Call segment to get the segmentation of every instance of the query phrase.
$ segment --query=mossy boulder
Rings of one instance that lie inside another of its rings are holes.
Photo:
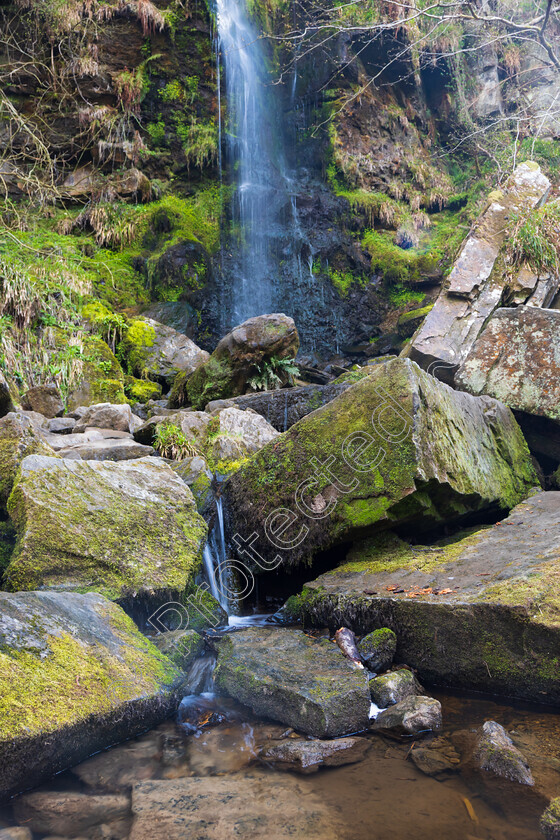
[[[7,501],[12,489],[20,464],[27,455],[36,454],[55,456],[55,452],[42,438],[39,431],[38,418],[21,412],[11,412],[0,419],[0,509],[5,509]]]
[[[184,630],[178,630],[161,633],[152,639],[156,647],[177,665],[182,671],[187,671],[196,659],[201,656],[205,648],[205,643],[203,638],[194,629],[188,629]]]
[[[69,413],[80,406],[88,406],[93,404],[106,402],[116,404],[122,404],[127,402],[124,390],[124,374],[120,364],[114,354],[102,339],[93,335],[84,335],[84,361],[81,373],[77,380],[70,388],[66,402]],[[65,338],[61,335],[57,338],[57,342],[63,342]]]
[[[560,574],[560,492],[539,492],[516,507],[507,519],[488,527],[456,535],[427,546],[408,543],[388,533],[356,545],[343,564],[306,585],[301,595],[290,599],[291,617],[311,626],[328,627],[333,631],[343,624],[359,635],[384,625],[397,633],[397,658],[415,669],[421,682],[479,691],[557,705],[560,701],[560,604],[558,581]]]
[[[124,336],[119,349],[126,362],[130,374],[155,381],[169,388],[178,374],[191,374],[209,358],[209,354],[200,348],[185,335],[150,318],[139,318],[131,322]]]
[[[215,676],[217,688],[251,707],[256,714],[277,720],[315,737],[335,737],[366,729],[369,719],[370,697],[364,670],[357,670],[333,643],[325,639],[319,640],[312,639],[299,630],[252,628],[224,636],[218,643],[218,658]]]
[[[409,311],[399,316],[397,324],[397,330],[399,335],[403,338],[411,337],[433,307],[433,303],[421,308]]]
[[[246,411],[233,407],[229,407],[219,412],[208,425],[207,436],[204,446],[204,452],[209,465],[212,471],[221,475],[229,475],[236,471],[251,455],[260,450],[263,446],[279,437],[279,432],[275,429],[259,414],[253,411]]]
[[[4,587],[10,591],[35,589],[41,587],[100,592],[110,599],[126,602],[136,599],[155,608],[163,601],[178,598],[198,570],[207,527],[197,512],[191,491],[164,462],[150,457],[121,462],[64,460],[41,456],[30,456],[24,460],[7,506],[18,535],[14,554],[5,575]]]
[[[379,708],[386,708],[399,702],[408,697],[418,694],[414,677],[411,671],[406,669],[396,670],[383,675],[375,677],[369,681],[369,687],[372,700]]]
[[[474,397],[455,391],[424,372],[408,359],[398,359],[372,367],[372,373],[346,390],[333,401],[304,418],[258,452],[226,483],[224,490],[233,536],[240,557],[257,571],[310,561],[318,551],[399,524],[414,525],[417,530],[460,521],[471,512],[490,509],[507,511],[528,495],[538,482],[524,438],[510,410],[494,399]],[[250,549],[242,542],[257,532]]]
[[[187,485],[190,489],[196,502],[197,508],[201,513],[204,510],[211,494],[212,482],[212,474],[206,461],[202,456],[193,456],[174,463],[171,466],[174,471]]]
[[[120,608],[98,594],[31,592],[12,594],[1,592],[0,597],[0,693],[3,699],[0,711],[0,800],[46,780],[62,770],[84,760],[88,755],[141,732],[165,719],[174,712],[180,699],[183,678],[178,668],[143,636]]]
[[[195,408],[201,409],[210,401],[232,397],[246,393],[250,377],[258,372],[258,368],[274,359],[294,359],[299,349],[299,337],[293,319],[283,314],[278,313],[250,318],[221,339],[208,361],[197,370],[194,375],[184,382],[184,393],[174,393],[174,404],[190,404]]]
[[[486,721],[478,734],[475,751],[473,757],[476,764],[483,770],[518,783],[531,786],[535,784],[527,761],[514,744],[503,726],[494,721]]]

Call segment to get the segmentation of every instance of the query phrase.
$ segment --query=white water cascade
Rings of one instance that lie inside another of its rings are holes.
[[[289,194],[290,188],[281,150],[282,129],[275,106],[274,87],[267,83],[266,72],[268,61],[256,29],[250,20],[243,0],[217,0],[217,18],[218,34],[225,71],[227,104],[226,157],[234,181],[235,193],[233,201],[231,224],[233,264],[228,267],[232,280],[232,295],[231,316],[235,325],[252,316],[275,311],[275,285],[278,281],[282,244],[286,239],[286,227],[292,227],[294,220]]]

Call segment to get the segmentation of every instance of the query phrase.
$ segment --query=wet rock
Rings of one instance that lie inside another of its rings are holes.
[[[58,388],[54,385],[41,385],[30,389],[22,396],[22,409],[37,412],[48,418],[53,418],[63,414],[64,410],[64,405]]]
[[[16,594],[1,592],[0,597],[0,692],[5,701],[0,709],[0,799],[49,779],[61,770],[79,763],[93,753],[128,738],[160,722],[173,713],[182,694],[184,675],[148,641],[119,607],[96,593],[21,592]],[[44,794],[40,792],[18,800],[18,818],[35,831],[78,834],[81,830],[78,815],[70,827],[43,823],[41,829],[33,827],[41,816],[50,814],[69,819],[74,812],[61,801],[67,794]],[[93,822],[107,821],[110,817],[105,809]],[[76,813],[89,814],[88,806],[83,803]]]
[[[183,593],[187,582],[198,568],[201,549],[207,533],[206,525],[197,512],[192,494],[178,476],[158,458],[145,458],[120,463],[66,460],[36,455],[27,457],[22,463],[18,480],[10,497],[9,510],[19,538],[5,577],[5,588],[11,590],[56,587],[71,589],[85,586],[100,592],[112,599],[140,597],[145,603],[155,602],[154,610],[161,602]]]
[[[188,775],[203,776],[213,776],[228,773],[237,772],[256,761],[256,749],[251,726],[247,724],[230,724],[224,727],[220,726],[207,729],[200,733],[198,737],[189,739],[187,750],[187,763],[190,771]]]
[[[371,744],[364,738],[341,738],[327,741],[317,740],[291,740],[273,743],[262,750],[259,755],[261,761],[271,765],[276,769],[298,772],[304,774],[315,773],[319,768],[337,766],[359,762],[364,758]]]
[[[440,729],[442,722],[442,715],[441,704],[435,699],[424,696],[410,696],[380,713],[372,725],[374,731],[381,731],[396,735],[417,735],[423,732]]]
[[[556,310],[545,310],[529,306],[521,306],[516,308],[498,310],[472,348],[458,372],[456,379],[459,387],[476,395],[485,394],[495,397],[522,415],[535,415],[548,420],[557,427],[550,434],[530,436],[530,441],[540,453],[553,457],[557,454],[548,438],[555,437],[560,441],[560,312]],[[528,422],[529,434],[537,430],[537,426]]]
[[[334,737],[365,729],[368,724],[370,699],[364,670],[357,670],[329,640],[316,641],[299,630],[252,628],[227,635],[218,642],[218,660],[214,679],[218,688],[253,709],[256,714],[272,718],[316,737]]]
[[[10,391],[9,386],[2,372],[0,370],[0,417],[2,417],[9,413],[14,411],[14,407]]]
[[[498,258],[505,238],[508,216],[522,208],[534,207],[547,196],[551,184],[534,162],[518,165],[503,191],[490,194],[488,208],[466,240],[449,276],[449,286],[442,292],[407,350],[407,355],[442,379],[452,381],[454,372],[464,361],[487,322],[502,300],[506,279]]]
[[[141,318],[132,322],[123,340],[122,346],[131,372],[138,376],[145,376],[168,386],[172,385],[175,378],[179,373],[191,374],[209,358],[209,354],[200,348],[185,335],[150,318]]]
[[[410,757],[416,767],[428,776],[436,776],[442,773],[457,770],[461,759],[459,755],[451,743],[445,737],[439,737],[432,740],[428,745],[415,748],[411,750]]]
[[[136,424],[133,414],[129,405],[113,405],[109,403],[102,403],[88,407],[76,424],[74,428],[74,433],[82,433],[88,428],[101,428],[130,433],[134,431]]]
[[[64,435],[72,433],[73,430],[76,423],[76,420],[70,417],[59,417],[51,419],[47,425],[48,432],[52,434],[60,434]]]
[[[398,335],[402,338],[411,337],[426,317],[433,307],[433,303],[426,306],[418,309],[408,311],[400,316],[399,316],[397,324]]]
[[[540,825],[540,830],[546,839],[547,840],[560,840],[560,797],[553,799],[550,804],[544,812],[541,818]]]
[[[201,409],[212,400],[227,398],[243,394],[248,386],[249,378],[256,373],[258,367],[274,358],[279,359],[291,359],[295,357],[299,348],[299,338],[293,319],[283,314],[272,314],[254,317],[249,319],[222,338],[208,361],[199,368],[193,376],[189,378],[185,385],[188,401],[196,408]],[[176,394],[174,404],[186,404],[180,402],[180,395]]]
[[[397,642],[397,638],[394,632],[388,628],[380,628],[368,634],[359,642],[358,649],[364,663],[370,671],[377,672],[385,671],[391,665],[396,652]]]
[[[406,669],[398,670],[374,678],[369,681],[370,694],[373,701],[378,707],[384,709],[418,693],[414,676],[412,672]]]
[[[18,412],[11,412],[0,419],[0,506],[5,507],[13,485],[20,464],[27,455],[36,454],[54,456],[54,450],[45,442],[41,427],[28,413]]]
[[[157,648],[174,662],[182,670],[187,671],[192,663],[202,654],[205,648],[205,644],[204,639],[194,630],[189,629],[185,630],[177,630],[159,634],[151,639]]]
[[[129,797],[121,795],[106,795],[98,796],[87,794],[68,792],[45,792],[41,791],[25,795],[16,800],[14,806],[14,815],[17,821],[25,824],[31,831],[39,833],[54,832],[60,834],[75,835],[107,821],[124,818],[128,815],[130,806]]]
[[[333,811],[308,788],[303,780],[297,782],[286,776],[278,777],[270,784],[270,773],[257,770],[228,776],[203,776],[170,781],[143,782],[133,787],[132,806],[134,817],[130,840],[153,840],[154,836],[164,837],[168,840],[182,840],[186,837],[203,837],[207,840],[221,840],[232,837],[241,837],[245,840],[261,840],[265,836],[281,840],[334,840],[341,836],[341,827]]]
[[[311,414],[259,451],[227,481],[223,492],[228,506],[233,545],[240,559],[257,572],[310,561],[317,552],[386,528],[390,523],[415,525],[416,530],[457,521],[476,510],[509,509],[524,498],[537,481],[527,446],[510,410],[495,400],[457,392],[425,373],[409,359],[399,359],[371,367],[373,371],[330,403]],[[249,549],[246,541],[256,533]],[[256,528],[255,516],[262,525]]]
[[[326,385],[311,385],[260,392],[233,397],[225,400],[215,400],[208,403],[205,410],[213,414],[225,408],[232,407],[243,409],[250,408],[262,415],[274,428],[283,433],[303,417],[324,405],[349,388],[354,383],[349,382],[336,382]]]
[[[555,594],[560,546],[560,492],[552,491],[533,495],[514,509],[509,517],[493,526],[460,534],[429,546],[411,545],[388,533],[355,545],[344,564],[306,585],[301,595],[291,599],[292,617],[310,626],[328,627],[334,632],[342,622],[360,634],[380,626],[392,626],[399,639],[399,658],[417,671],[420,681],[558,704],[560,695],[555,658],[560,642]]]
[[[478,735],[474,758],[479,767],[496,775],[524,785],[533,785],[534,781],[528,763],[520,751],[515,746],[503,726],[493,721],[486,721]]]

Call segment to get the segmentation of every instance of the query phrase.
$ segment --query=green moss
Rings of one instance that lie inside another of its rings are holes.
[[[79,376],[76,376],[68,395],[67,404],[68,409],[72,410],[81,405],[88,405],[103,402],[110,402],[114,404],[123,404],[127,402],[124,390],[124,374],[118,361],[106,343],[100,337],[84,334],[84,344],[83,363]],[[59,334],[56,342],[64,342],[64,335]]]
[[[48,635],[48,622],[45,627],[45,639],[48,645],[48,652],[46,656],[25,650],[5,649],[0,652],[0,693],[3,699],[3,709],[0,721],[0,740],[4,742],[17,738],[49,733],[68,725],[84,721],[93,713],[100,715],[111,712],[119,705],[139,696],[159,693],[164,685],[171,686],[177,677],[176,667],[138,632],[133,622],[123,614],[118,619],[110,612],[114,631],[122,637],[123,644],[119,656],[100,646],[83,645],[68,632],[58,636]]]
[[[154,327],[143,320],[138,319],[132,321],[128,327],[118,348],[119,355],[126,361],[126,365],[130,375],[136,374],[143,377],[149,373],[150,369],[149,362],[149,358],[156,339],[156,333]]]
[[[162,390],[162,386],[158,383],[144,379],[140,379],[130,376],[125,376],[124,385],[125,393],[131,403],[145,403],[151,400],[157,400],[161,398]]]
[[[186,390],[189,402],[195,410],[202,410],[208,402],[218,399],[225,399],[233,395],[233,388],[232,371],[226,363],[211,357],[207,362],[199,367],[189,378],[186,383]]]

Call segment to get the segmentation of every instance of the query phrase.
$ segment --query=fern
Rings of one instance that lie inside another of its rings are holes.
[[[276,390],[281,388],[283,384],[293,385],[293,378],[299,374],[299,369],[295,364],[295,359],[280,359],[276,357],[272,357],[269,361],[264,361],[259,365],[255,365],[256,371],[248,381],[249,385],[253,391]]]

